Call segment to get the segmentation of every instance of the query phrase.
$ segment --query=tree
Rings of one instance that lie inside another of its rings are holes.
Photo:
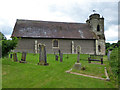
[[[0,40],[7,40],[7,39],[4,35],[4,33],[3,35],[0,31]]]
[[[109,43],[105,43],[106,48],[105,46],[106,49],[110,47],[112,45]]]
[[[10,51],[14,49],[16,47],[18,40],[16,37],[13,37],[12,40],[7,40],[5,36],[1,33],[0,36],[1,34],[1,38],[2,40],[0,42],[1,44],[0,45],[2,48],[2,57],[4,57],[8,55]]]

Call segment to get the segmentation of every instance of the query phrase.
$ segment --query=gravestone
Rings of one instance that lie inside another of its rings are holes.
[[[110,60],[110,55],[112,51],[110,48],[108,51],[107,58],[108,56],[108,60]]]
[[[26,52],[22,52],[22,57],[20,63],[26,63]]]
[[[80,53],[78,51],[77,58],[77,63],[79,63],[80,57]]]
[[[55,55],[55,60],[58,61],[58,55]]]
[[[17,57],[17,53],[13,53],[13,58],[14,62],[17,62],[18,61]]]
[[[60,62],[63,62],[63,53],[60,53]]]
[[[12,54],[10,54],[10,58],[12,58]]]
[[[46,49],[44,44],[40,44],[39,47],[39,61],[38,65],[48,65],[47,61],[46,50]]]
[[[59,52],[58,50],[59,54],[60,57],[61,52],[59,48]]]
[[[79,62],[80,58],[80,52],[77,52],[77,62],[74,64],[73,69],[80,70],[81,70],[81,63]]]

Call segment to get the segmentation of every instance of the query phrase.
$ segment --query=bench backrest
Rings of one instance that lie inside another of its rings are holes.
[[[90,55],[90,58],[93,59],[99,59],[103,58],[103,55]]]

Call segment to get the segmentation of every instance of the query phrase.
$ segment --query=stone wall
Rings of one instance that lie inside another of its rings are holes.
[[[36,41],[38,46],[41,42],[41,44],[45,44],[46,46],[46,51],[47,53],[51,53],[58,52],[59,49],[60,49],[62,53],[72,53],[72,41],[74,42],[74,53],[76,53],[76,50],[77,46],[80,46],[81,50],[81,53],[86,54],[94,54],[95,52],[95,48],[96,50],[95,45],[95,40],[75,40],[71,39],[71,40],[69,39],[58,39],[59,41],[59,48],[54,48],[52,46],[52,40],[54,39],[33,39],[27,38],[23,38],[19,40],[18,43],[18,44],[15,50],[13,51],[18,52],[22,52],[24,51],[30,53],[35,53],[37,52],[38,54],[39,50],[37,47],[38,52],[37,50],[36,52]]]

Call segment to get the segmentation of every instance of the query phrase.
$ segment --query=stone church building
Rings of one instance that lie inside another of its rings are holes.
[[[56,52],[56,54],[59,50],[63,53],[67,53],[72,54],[78,53],[76,52],[79,51],[83,54],[90,54],[105,55],[105,44],[104,25],[104,19],[102,16],[101,18],[99,14],[93,13],[95,14],[90,15],[88,20],[86,20],[86,23],[76,23],[62,22],[44,21],[27,20],[17,19],[12,35],[12,37],[17,37],[19,38],[17,46],[14,51],[17,52],[21,52],[25,51],[29,53],[39,53],[39,45],[41,44],[45,44],[46,46],[46,52],[48,53],[52,53]]]

